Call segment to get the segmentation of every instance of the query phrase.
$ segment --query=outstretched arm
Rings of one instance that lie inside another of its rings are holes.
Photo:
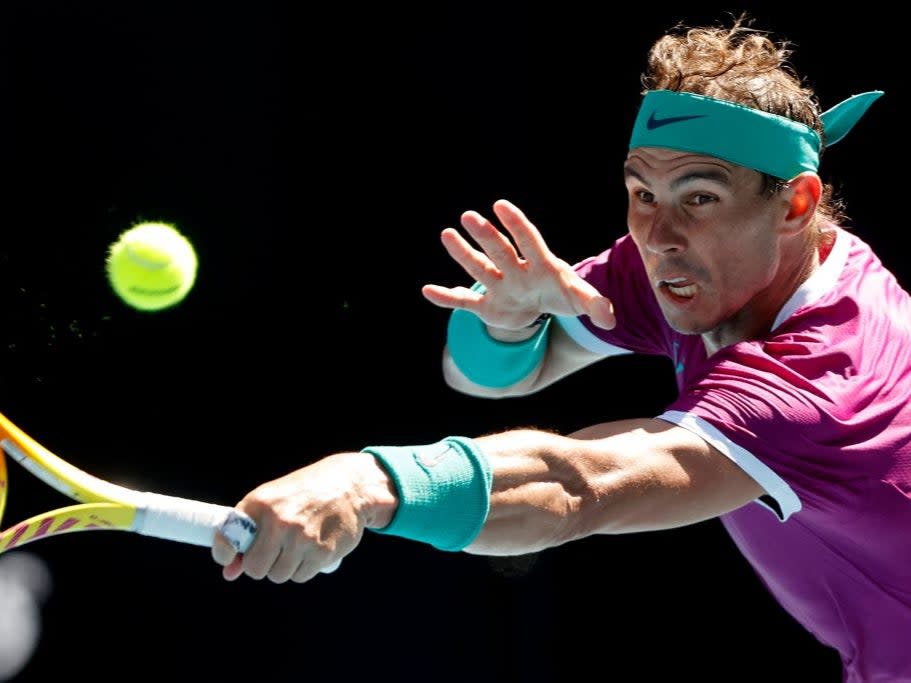
[[[595,534],[616,534],[662,529],[695,523],[731,511],[762,495],[761,487],[723,454],[691,432],[659,419],[638,419],[599,424],[566,436],[538,430],[513,430],[471,439],[490,471],[489,508],[475,537],[463,549],[471,554],[512,555],[537,551]],[[355,548],[367,528],[385,530],[401,512],[402,494],[388,469],[373,455],[364,452],[335,454],[255,489],[238,504],[238,509],[256,519],[259,531],[251,549],[242,558],[219,537],[212,552],[229,580],[244,574],[277,582],[310,580],[322,569],[334,565]],[[437,536],[433,525],[445,526],[449,517],[430,513],[420,519],[423,533]],[[436,463],[425,458],[420,466],[432,474]],[[463,510],[450,504],[448,511],[460,514]],[[420,495],[433,501],[425,488]]]

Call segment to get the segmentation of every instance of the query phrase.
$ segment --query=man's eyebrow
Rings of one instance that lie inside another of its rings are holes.
[[[724,185],[731,186],[730,175],[720,170],[700,170],[691,172],[674,179],[671,183],[671,189],[676,189],[680,186],[688,182],[695,180],[705,180],[714,181]],[[624,170],[624,178],[632,177],[646,185],[650,184],[644,177],[631,167],[625,165]]]

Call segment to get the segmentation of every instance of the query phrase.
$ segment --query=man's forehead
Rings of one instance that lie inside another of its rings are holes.
[[[709,171],[727,176],[739,175],[749,170],[713,156],[662,148],[639,147],[630,150],[624,165],[624,174],[640,176],[675,174],[700,170]]]

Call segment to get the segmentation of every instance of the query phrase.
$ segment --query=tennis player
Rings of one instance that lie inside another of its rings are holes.
[[[819,174],[820,155],[852,130],[881,92],[860,93],[821,113],[813,93],[790,68],[788,44],[776,42],[741,17],[729,25],[671,30],[652,46],[643,80],[645,88],[623,168],[628,195],[628,232],[603,251],[571,266],[551,253],[536,228],[516,206],[504,200],[492,206],[496,223],[472,210],[461,215],[461,230],[444,230],[442,243],[475,284],[470,287],[424,286],[424,296],[435,305],[452,309],[443,364],[446,381],[455,389],[477,396],[506,397],[533,393],[597,361],[622,353],[660,354],[671,359],[679,393],[660,415],[592,425],[570,435],[529,428],[482,436],[452,436],[420,446],[380,446],[333,455],[252,491],[237,506],[256,520],[262,532],[243,558],[219,541],[212,553],[229,580],[245,574],[278,582],[308,580],[355,548],[365,528],[422,541],[442,550],[494,555],[524,554],[590,536],[672,528],[718,517],[774,599],[818,639],[841,655],[845,683],[911,682],[911,298],[867,244],[846,226],[840,203]],[[620,387],[600,387],[605,400],[623,395]]]

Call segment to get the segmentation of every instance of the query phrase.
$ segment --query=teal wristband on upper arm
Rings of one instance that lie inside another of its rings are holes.
[[[454,309],[450,317],[447,330],[447,344],[449,353],[455,365],[469,380],[478,385],[493,388],[501,388],[513,385],[530,375],[543,359],[549,339],[550,318],[544,320],[533,335],[525,340],[514,342],[501,341],[491,337],[484,322],[475,314],[464,309]],[[483,293],[485,287],[477,283],[471,289]]]
[[[379,533],[394,535],[428,543],[441,550],[458,551],[471,544],[482,528],[489,512],[490,491],[492,484],[492,471],[486,457],[474,441],[465,437],[452,436],[433,444],[406,447],[384,446],[363,448],[362,452],[370,453],[380,461],[394,481],[399,497],[398,507],[391,523],[382,529],[372,529]]]

